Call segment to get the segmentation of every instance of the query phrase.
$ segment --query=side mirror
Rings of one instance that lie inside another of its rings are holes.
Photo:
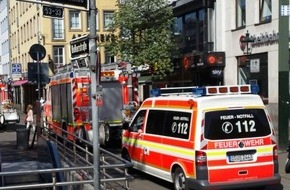
[[[128,122],[124,122],[122,125],[122,129],[127,130],[129,129],[129,123]]]

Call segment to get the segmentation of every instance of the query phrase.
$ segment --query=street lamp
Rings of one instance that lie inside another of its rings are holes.
[[[245,56],[245,62],[244,62],[246,66],[249,66],[249,60],[248,56],[252,53],[252,44],[254,41],[255,40],[251,37],[250,36],[249,32],[247,30],[246,34],[241,36],[240,39],[240,47],[243,52]]]
[[[241,44],[241,48],[244,54],[245,55],[247,56],[251,54],[252,52],[252,45],[251,45],[254,41],[254,39],[250,37],[250,35],[248,31],[247,31],[245,35],[241,36],[240,40]]]

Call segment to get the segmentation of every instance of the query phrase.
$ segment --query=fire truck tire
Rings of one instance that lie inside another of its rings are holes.
[[[102,123],[101,125],[100,123],[99,132],[99,136],[100,144],[104,146],[105,146],[109,143],[110,137],[110,128],[108,124],[106,124]]]
[[[79,137],[79,141],[82,142],[82,138],[83,140],[87,140],[86,137],[86,133],[84,127],[81,127],[78,131],[78,135],[77,136]]]
[[[183,171],[180,167],[176,167],[178,168],[175,168],[173,177],[174,189],[177,190],[188,190],[185,185],[186,183],[186,177]]]

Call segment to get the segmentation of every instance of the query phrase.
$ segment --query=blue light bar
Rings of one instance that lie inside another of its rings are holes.
[[[206,95],[206,88],[204,87],[195,87],[197,88],[193,88],[192,91],[193,94],[198,96],[202,96]]]
[[[255,84],[252,84],[251,87],[251,93],[254,94],[258,94],[259,90],[260,92],[259,85]]]
[[[161,90],[158,88],[154,89],[153,89],[150,91],[151,97],[156,97],[161,95]]]

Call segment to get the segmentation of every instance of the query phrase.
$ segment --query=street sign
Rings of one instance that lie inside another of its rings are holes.
[[[43,46],[39,44],[33,44],[30,48],[29,53],[32,59],[36,61],[41,61],[46,55],[46,51],[44,47],[45,46]]]
[[[22,68],[20,63],[12,63],[11,71],[12,77],[13,78],[18,78],[22,77]]]
[[[89,54],[89,35],[85,35],[74,39],[70,41],[70,46],[71,58],[74,58],[79,56],[80,55]]]
[[[63,18],[63,14],[64,10],[62,7],[49,6],[43,5],[42,10],[43,12],[43,16],[53,17],[58,18]]]
[[[12,63],[12,74],[21,74],[22,73],[21,64],[19,63]]]
[[[87,8],[88,4],[88,0],[47,0],[47,2],[50,2],[63,4],[67,4],[75,6],[79,6]],[[44,1],[46,0],[42,0],[40,1]]]
[[[35,62],[29,62],[28,65],[28,83],[31,84],[48,84],[50,79],[49,78],[49,67],[48,63],[41,63],[41,64]],[[38,82],[38,64],[39,64],[39,78],[40,82]]]

